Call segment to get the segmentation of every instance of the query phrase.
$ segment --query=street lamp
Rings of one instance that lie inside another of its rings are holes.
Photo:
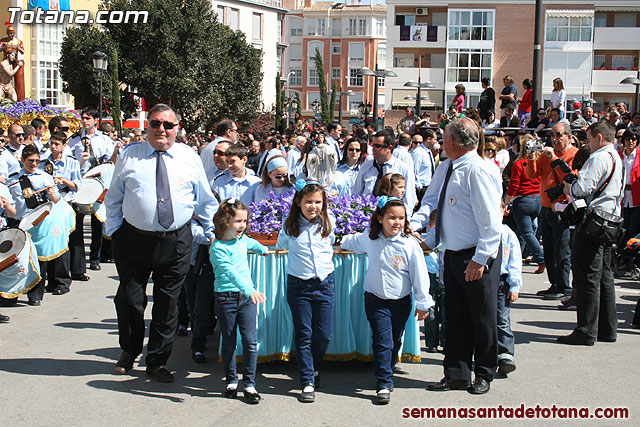
[[[368,67],[364,67],[359,70],[357,74],[364,76],[374,76],[374,95],[373,116],[375,125],[375,129],[378,130],[378,119],[377,115],[378,109],[378,77],[397,77],[396,73],[390,70],[379,69],[377,63],[375,71],[370,70]]]
[[[93,65],[94,69],[98,71],[99,75],[99,124],[98,126],[100,129],[102,122],[103,92],[103,75],[105,70],[106,72],[108,65],[108,56],[103,52],[99,51],[95,51],[92,56],[93,60]]]
[[[349,90],[345,92],[341,91],[337,91],[336,94],[337,98],[338,96],[338,103],[339,111],[338,122],[342,125],[343,114],[342,109],[342,97],[345,96],[349,97],[350,96],[354,95],[353,90]],[[328,92],[331,93],[332,91]]]
[[[417,88],[416,107],[416,115],[419,119],[421,112],[421,100],[423,100],[423,97],[421,97],[421,89],[426,88],[433,88],[435,85],[428,81],[421,82],[421,73],[422,55],[420,55],[418,63],[419,67],[418,72],[418,80],[417,82],[410,80],[404,83],[404,86],[407,87]]]
[[[633,110],[635,112],[637,112],[640,105],[640,90],[639,92],[640,84],[640,70],[638,71],[638,75],[639,76],[635,77],[630,76],[623,79],[620,83],[621,84],[630,84],[635,85],[635,96]]]
[[[361,101],[358,107],[360,111],[360,112],[364,118],[364,123],[366,127],[367,121],[367,117],[371,109],[371,103],[369,102],[365,103]]]
[[[312,109],[314,112],[314,120],[316,120],[317,122],[317,118],[321,110],[321,104],[318,99],[315,99],[312,103],[311,105]]]

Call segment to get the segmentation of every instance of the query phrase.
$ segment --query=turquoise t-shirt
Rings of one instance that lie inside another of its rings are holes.
[[[262,254],[266,253],[267,248],[255,240],[244,235],[241,238],[228,241],[215,240],[210,249],[210,260],[213,267],[215,276],[214,287],[215,292],[241,292],[248,297],[256,290],[251,278],[247,258],[247,252],[250,251]]]

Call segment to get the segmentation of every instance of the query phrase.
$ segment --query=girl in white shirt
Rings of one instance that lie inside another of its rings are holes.
[[[413,291],[416,306],[415,315],[419,321],[427,317],[433,301],[429,293],[429,276],[423,252],[416,239],[412,237],[403,201],[396,197],[381,196],[378,201],[378,206],[371,218],[370,229],[366,232],[345,236],[338,251],[349,250],[358,253],[368,253],[369,265],[364,282],[365,309],[373,334],[374,371],[377,379],[376,404],[387,404],[390,400],[390,392],[393,388],[392,378],[406,323],[411,312],[412,304],[411,292]]]
[[[556,108],[560,109],[560,119],[565,119],[565,111],[566,93],[563,86],[563,81],[559,78],[555,78],[553,81],[553,90],[551,94],[551,100],[552,108]]]

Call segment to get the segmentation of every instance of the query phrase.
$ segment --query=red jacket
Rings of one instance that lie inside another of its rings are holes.
[[[640,147],[635,148],[636,155],[630,174],[630,183],[625,183],[631,185],[632,200],[633,206],[640,206]],[[623,150],[619,152],[621,158],[624,159]]]

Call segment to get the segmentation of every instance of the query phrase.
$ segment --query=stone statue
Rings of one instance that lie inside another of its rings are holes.
[[[17,52],[11,48],[4,52],[6,53],[6,57],[0,64],[0,98],[7,98],[14,102],[18,102],[18,96],[12,82],[13,79],[22,68],[25,63],[21,60],[17,60]]]
[[[327,191],[329,195],[335,195],[335,176],[337,168],[337,154],[333,146],[326,144],[321,144],[313,147],[307,156],[306,165],[308,179],[319,182]]]
[[[7,37],[0,39],[0,49],[4,54],[2,70],[0,71],[2,88],[0,95],[16,101],[21,101],[25,99],[24,67],[24,62],[19,59],[19,55],[24,55],[24,45],[22,41],[16,37],[14,27],[10,25],[6,29]],[[15,94],[15,99],[7,95],[6,84],[11,82],[11,77],[15,78],[12,87]],[[6,60],[8,60],[12,51],[14,55],[14,59],[8,61],[8,66],[15,70],[11,75],[4,65]],[[6,75],[10,76],[7,82]]]

